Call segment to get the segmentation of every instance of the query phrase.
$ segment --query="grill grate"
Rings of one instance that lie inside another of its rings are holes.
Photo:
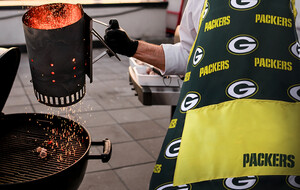
[[[77,124],[63,119],[55,119],[51,120],[41,119],[32,119],[20,121],[16,121],[8,119],[1,119],[1,128],[6,128],[3,133],[0,134],[0,184],[8,184],[28,182],[46,177],[57,173],[67,168],[76,162],[85,154],[88,147],[88,136],[84,129]],[[43,159],[39,157],[39,153],[36,152],[36,148],[40,146],[47,149],[48,156]]]

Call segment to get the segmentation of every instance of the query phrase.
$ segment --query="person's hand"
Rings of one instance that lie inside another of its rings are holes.
[[[117,20],[113,19],[109,21],[109,27],[105,30],[105,34],[104,39],[106,44],[116,53],[118,53],[126,56],[131,57],[135,54],[138,46],[138,41],[134,40],[131,39],[123,29],[119,27],[119,24]]]

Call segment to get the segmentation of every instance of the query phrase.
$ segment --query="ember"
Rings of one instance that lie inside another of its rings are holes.
[[[84,131],[79,125],[70,123],[64,121],[60,127],[53,127],[53,123],[49,126],[43,128],[46,138],[43,142],[39,142],[39,147],[33,152],[39,153],[39,158],[47,160],[53,159],[60,163],[67,163],[71,159],[75,159],[72,157],[80,156],[80,154],[76,156],[76,153],[81,151],[80,148],[85,141],[89,138],[82,135]]]
[[[39,29],[43,29],[47,30],[61,28],[72,24],[76,22],[82,18],[83,12],[80,6],[81,5],[69,4],[60,3],[56,3],[54,4],[49,4],[36,7],[32,8],[26,15],[24,21],[24,23],[28,26],[32,28]]]

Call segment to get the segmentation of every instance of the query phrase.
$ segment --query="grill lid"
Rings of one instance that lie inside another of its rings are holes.
[[[2,73],[0,75],[0,80],[2,84],[0,96],[0,109],[1,113],[4,106],[10,92],[15,79],[16,74],[19,66],[20,58],[21,54],[19,49],[15,47],[9,48],[10,49],[0,47],[0,65]]]

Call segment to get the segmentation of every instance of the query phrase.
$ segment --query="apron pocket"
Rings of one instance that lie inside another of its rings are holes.
[[[280,101],[248,99],[239,99],[187,111],[184,129],[175,171],[174,180],[174,186],[210,180],[225,178],[258,175],[293,175],[300,176],[300,140],[299,136],[300,132],[300,102],[292,103]]]

